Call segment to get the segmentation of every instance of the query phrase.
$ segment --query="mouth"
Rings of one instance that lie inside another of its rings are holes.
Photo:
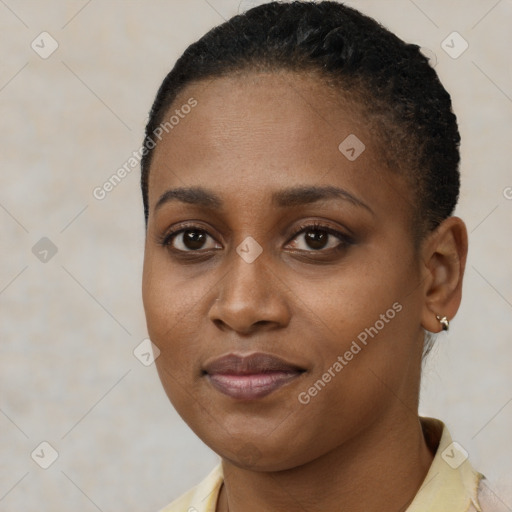
[[[241,356],[234,354],[229,354],[207,363],[204,367],[203,374],[218,391],[232,398],[240,400],[253,400],[265,397],[288,383],[296,379],[307,370],[273,355],[262,353],[255,353],[249,355]]]

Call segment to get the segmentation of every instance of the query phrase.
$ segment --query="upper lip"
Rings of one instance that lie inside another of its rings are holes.
[[[203,368],[204,372],[210,374],[222,374],[245,375],[273,372],[303,372],[305,369],[278,357],[267,353],[254,353],[246,355],[238,355],[233,353],[229,353],[206,363]]]

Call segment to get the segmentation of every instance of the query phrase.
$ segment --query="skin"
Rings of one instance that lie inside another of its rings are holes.
[[[413,498],[426,475],[433,457],[423,437],[417,411],[424,328],[434,333],[442,330],[436,314],[452,319],[459,307],[467,247],[466,227],[458,217],[449,217],[415,249],[410,222],[414,198],[406,180],[382,166],[376,137],[357,113],[357,106],[338,100],[317,77],[285,71],[225,77],[186,86],[170,110],[194,97],[199,103],[155,148],[150,172],[148,221],[143,274],[143,299],[150,338],[162,352],[155,362],[163,386],[174,407],[195,433],[223,459],[224,481],[217,505],[217,512],[305,510],[309,512],[352,511],[403,510]],[[232,399],[213,388],[201,371],[205,361],[229,353],[268,352],[307,369],[301,376],[263,398],[249,402]],[[403,307],[306,406],[298,401],[299,393],[307,391],[349,347],[361,332],[374,324],[397,302]],[[272,192],[297,186],[333,186],[345,189],[368,207],[340,198],[284,207],[274,206],[270,200]],[[169,188],[201,186],[218,195],[224,205],[217,209],[171,200],[155,210],[156,202]],[[181,233],[166,247],[157,242],[172,228],[182,227],[185,222],[207,232],[202,247],[186,245]],[[324,248],[309,244],[302,227],[315,221],[352,237],[345,245],[334,235],[326,235]],[[355,134],[367,147],[355,161],[349,161],[337,148],[349,134]],[[250,235],[264,250],[254,262],[248,264],[235,250]]]

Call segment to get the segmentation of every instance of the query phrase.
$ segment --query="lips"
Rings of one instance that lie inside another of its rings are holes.
[[[204,374],[213,386],[222,393],[233,398],[243,400],[252,400],[265,397],[299,376],[306,370],[273,355],[262,353],[255,353],[249,355],[241,356],[234,354],[229,354],[207,363],[204,367]]]

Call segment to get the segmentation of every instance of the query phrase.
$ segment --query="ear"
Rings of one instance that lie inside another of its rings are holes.
[[[468,239],[466,226],[459,217],[449,217],[442,222],[427,238],[421,248],[424,298],[424,304],[422,314],[422,327],[431,332],[438,332],[442,331],[442,326],[436,316],[445,317],[450,321],[456,314],[460,305],[462,294],[462,285],[468,249]]]

